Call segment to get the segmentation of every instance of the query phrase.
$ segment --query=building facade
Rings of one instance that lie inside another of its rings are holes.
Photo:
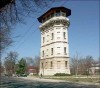
[[[92,65],[89,70],[89,74],[94,75],[100,75],[100,63],[95,63],[97,64],[92,64]]]
[[[57,73],[63,73],[70,74],[70,69],[69,64],[70,66],[69,59],[70,59],[69,56],[69,51],[68,34],[68,28],[70,24],[68,17],[69,16],[71,15],[71,10],[64,7],[54,7],[56,8],[52,8],[45,13],[41,16],[38,19],[40,23],[41,21],[41,24],[39,28],[40,28],[41,34],[41,52],[40,50],[41,54],[40,65],[40,69],[39,74],[46,75],[53,75]]]
[[[37,67],[31,66],[29,66],[28,69],[28,74],[31,76],[33,76],[33,74],[37,74]]]

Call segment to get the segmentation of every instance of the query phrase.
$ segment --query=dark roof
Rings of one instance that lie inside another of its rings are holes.
[[[38,67],[30,66],[29,65],[28,69],[36,69]]]
[[[67,14],[65,15],[70,16],[71,14],[71,10],[67,8],[63,7],[56,7],[52,8],[39,17],[38,20],[40,22],[42,22],[42,19],[45,15],[53,10],[58,10],[62,9],[62,10],[66,11]]]

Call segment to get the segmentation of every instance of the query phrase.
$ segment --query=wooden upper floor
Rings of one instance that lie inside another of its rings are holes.
[[[71,15],[71,10],[67,8],[63,7],[56,7],[52,8],[38,18],[38,21],[42,23],[43,23],[48,20],[52,18],[53,17],[58,16],[62,16],[67,17]]]

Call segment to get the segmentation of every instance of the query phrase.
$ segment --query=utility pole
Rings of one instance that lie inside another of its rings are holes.
[[[75,56],[76,66],[76,71],[75,74],[77,78],[78,72],[78,53],[76,51],[76,58]]]

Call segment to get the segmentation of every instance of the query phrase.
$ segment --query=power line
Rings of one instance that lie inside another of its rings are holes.
[[[25,35],[28,34],[29,30],[29,28],[30,30],[33,25],[31,25],[26,31],[23,36],[23,37],[27,36]],[[24,38],[22,38],[18,41],[20,41]],[[27,15],[28,15],[28,14],[27,13]],[[36,16],[35,15],[35,17],[36,17]]]
[[[16,49],[17,50],[30,38],[28,37],[32,35],[31,34],[25,38],[18,46]],[[31,32],[32,34],[36,32],[38,30],[33,30],[35,31]],[[36,29],[37,29],[37,28],[36,27]]]
[[[26,31],[23,36],[24,38],[26,35],[27,34],[29,33],[29,29],[31,29],[33,25],[31,25]],[[23,39],[25,40],[19,44],[17,48],[18,49],[27,39]],[[51,8],[49,7],[47,8],[45,9],[47,10],[49,8]],[[35,29],[33,33],[36,31]],[[20,39],[20,40],[21,41],[23,38]],[[50,3],[52,4],[54,2]],[[49,5],[51,6],[53,5]],[[29,37],[27,37],[27,38],[28,38]]]
[[[18,50],[20,48],[22,44],[24,44],[25,41],[28,40],[29,37],[27,36],[24,40],[24,41],[19,44],[17,48]],[[27,35],[34,24],[32,24],[26,31],[23,36],[24,37]],[[51,4],[51,5],[48,6],[48,8],[46,8],[46,10],[52,6],[53,4],[52,5],[53,1]],[[61,6],[65,4],[66,1],[64,1],[61,5]],[[32,32],[35,33],[37,31],[35,30]],[[23,38],[20,39],[20,40],[21,41]]]
[[[63,6],[65,3],[66,2],[70,0],[65,0],[62,4],[61,6]]]

